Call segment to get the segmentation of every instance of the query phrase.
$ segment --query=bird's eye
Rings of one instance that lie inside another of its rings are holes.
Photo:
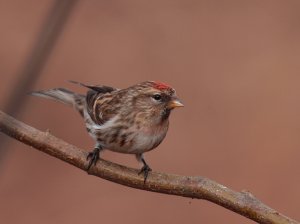
[[[153,99],[157,100],[155,101],[160,101],[162,97],[161,96],[160,94],[155,94],[151,97],[153,97]]]

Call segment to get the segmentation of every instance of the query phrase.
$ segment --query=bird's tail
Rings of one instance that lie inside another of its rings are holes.
[[[44,90],[38,91],[34,91],[29,94],[31,95],[41,97],[54,100],[65,104],[71,106],[75,109],[83,116],[84,102],[85,96],[80,94],[78,94],[63,88],[56,88],[54,89]]]

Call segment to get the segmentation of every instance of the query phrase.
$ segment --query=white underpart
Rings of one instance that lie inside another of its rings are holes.
[[[129,153],[143,153],[152,149],[153,147],[154,146],[161,142],[165,137],[167,132],[167,127],[158,126],[157,128],[145,128],[141,130],[135,130],[137,131],[135,137],[135,142],[134,146],[130,149],[129,148]]]
[[[91,135],[96,141],[97,139],[95,132],[99,131],[100,130],[104,133],[114,126],[115,122],[119,117],[120,116],[116,116],[106,122],[102,125],[96,124],[90,117],[90,116],[86,110],[84,110],[84,116],[87,121],[88,119],[88,122],[86,122],[86,127],[91,130]]]
[[[121,147],[118,142],[109,143],[107,145],[102,142],[97,142],[96,132],[100,132],[104,133],[108,132],[112,132],[115,127],[116,122],[120,117],[117,115],[104,123],[105,124],[101,125],[94,123],[87,112],[88,111],[84,111],[84,117],[90,122],[86,122],[86,126],[91,130],[90,134],[95,140],[95,141],[106,149],[122,153],[135,154],[140,154],[146,152],[150,150],[164,139],[167,133],[168,125],[164,126],[150,127],[145,127],[140,130],[133,126],[124,131],[135,133],[131,135],[129,141],[133,138],[133,145],[131,146],[125,144]],[[120,135],[124,134],[121,130]]]
[[[94,130],[104,130],[102,131],[108,130],[114,126],[117,119],[118,121],[119,117],[118,115],[114,117],[107,121],[102,125],[95,124],[93,121],[92,128]]]

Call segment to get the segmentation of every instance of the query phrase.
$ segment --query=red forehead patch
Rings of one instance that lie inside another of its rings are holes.
[[[172,88],[168,85],[160,82],[154,82],[154,86],[153,87],[159,90],[163,90],[170,89]]]

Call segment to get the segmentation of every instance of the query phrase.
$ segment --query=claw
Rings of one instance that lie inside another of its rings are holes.
[[[87,156],[87,160],[89,160],[89,165],[88,163],[87,172],[94,163],[95,166],[100,157],[99,154],[101,149],[99,148],[95,148],[93,151],[89,152]]]
[[[138,174],[139,175],[143,173],[144,173],[144,185],[146,182],[147,178],[150,171],[152,171],[152,169],[146,164],[144,164],[144,165],[141,169]]]

